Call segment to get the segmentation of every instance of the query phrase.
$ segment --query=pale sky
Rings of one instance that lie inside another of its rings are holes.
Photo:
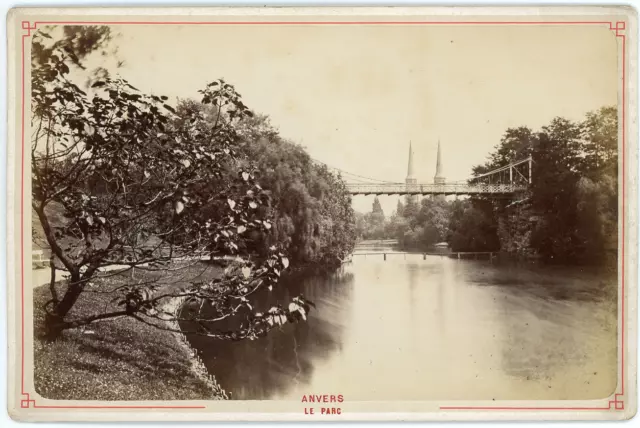
[[[269,116],[283,137],[302,144],[313,158],[352,173],[402,183],[406,175],[409,140],[413,143],[417,181],[431,183],[435,170],[436,144],[441,140],[445,175],[451,181],[467,178],[473,165],[483,162],[508,127],[524,125],[537,129],[557,115],[580,121],[586,112],[617,103],[617,55],[615,34],[605,27],[581,26],[255,26],[120,26],[113,29],[122,35],[116,39],[120,58],[126,62],[118,72],[140,90],[174,98],[198,98],[197,90],[219,77],[234,85],[250,109]],[[373,197],[354,197],[354,209],[365,212],[370,210]],[[394,209],[398,197],[382,197],[385,215]]]

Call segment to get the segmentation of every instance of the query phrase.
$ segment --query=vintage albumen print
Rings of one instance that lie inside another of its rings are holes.
[[[534,9],[387,9],[130,9],[16,9],[10,15],[10,256],[10,414],[20,420],[257,420],[626,419],[636,411],[636,119],[636,15],[630,8]]]

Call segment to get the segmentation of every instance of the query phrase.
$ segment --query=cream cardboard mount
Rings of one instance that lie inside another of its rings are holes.
[[[8,239],[9,415],[19,421],[306,421],[532,420],[622,420],[636,415],[637,279],[637,13],[630,7],[393,8],[17,8],[8,15]],[[323,266],[325,273],[300,268],[305,262]]]

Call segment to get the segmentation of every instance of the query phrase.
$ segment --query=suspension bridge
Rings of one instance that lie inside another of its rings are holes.
[[[490,197],[509,197],[526,190],[532,184],[532,158],[530,157],[515,161],[487,172],[470,177],[468,179],[449,182],[444,178],[440,147],[438,142],[438,148],[436,172],[432,183],[419,183],[414,175],[413,156],[410,145],[408,171],[405,183],[384,181],[351,173],[331,167],[330,168],[336,170],[347,180],[346,187],[351,195],[443,195],[473,196],[478,195]]]

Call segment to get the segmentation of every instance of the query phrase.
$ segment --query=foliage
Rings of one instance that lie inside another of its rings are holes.
[[[372,212],[364,214],[359,214],[359,219],[357,223],[357,235],[362,239],[384,239],[387,235],[387,227],[384,212],[377,196],[374,199],[372,206]]]
[[[556,118],[536,133],[524,127],[507,130],[500,144],[490,156],[488,163],[474,167],[474,173],[479,174],[530,155],[533,159],[534,177],[530,189],[520,200],[495,202],[494,215],[489,218],[497,230],[503,250],[514,254],[539,257],[548,262],[565,263],[603,263],[607,258],[606,254],[617,247],[617,208],[618,204],[617,181],[617,110],[613,107],[603,107],[597,111],[588,113],[584,121],[575,123],[563,118]],[[459,233],[472,235],[477,233],[477,228],[468,226]]]
[[[464,201],[455,201],[452,205],[452,212],[450,222],[450,230],[448,240],[453,251],[467,251],[471,252],[478,251],[496,251],[501,247],[496,232],[496,226],[493,220],[492,215],[493,215],[491,202],[480,200],[466,200]]]
[[[434,244],[444,241],[449,233],[450,214],[451,204],[442,198],[425,198],[417,204],[413,198],[406,198],[406,205],[399,201],[395,212],[387,219],[380,215],[381,209],[376,199],[373,204],[372,212],[361,216],[359,235],[364,239],[396,239],[402,248],[409,249],[429,250]]]
[[[64,330],[115,317],[126,316],[145,322],[150,318],[173,320],[174,316],[161,309],[162,301],[177,296],[188,302],[205,302],[215,308],[205,318],[212,321],[237,315],[243,309],[252,309],[247,297],[262,287],[273,287],[289,264],[287,257],[273,245],[260,260],[250,258],[254,236],[268,234],[273,225],[268,215],[269,195],[257,181],[257,171],[238,150],[242,138],[237,129],[239,122],[252,114],[232,85],[222,80],[213,81],[200,91],[202,105],[210,106],[216,117],[212,123],[201,110],[180,117],[164,96],[145,95],[124,79],[107,77],[94,82],[86,93],[69,78],[70,68],[91,51],[84,43],[54,43],[50,51],[36,48],[33,60],[32,89],[32,205],[57,263],[52,266],[54,279],[57,266],[69,272],[69,285],[62,295],[51,285],[51,298],[46,307],[51,338],[57,337]],[[76,318],[67,316],[78,299],[101,271],[115,266],[152,271],[168,271],[178,259],[183,262],[230,255],[239,258],[238,269],[206,282],[189,282],[178,289],[158,294],[160,287],[155,281],[126,283],[118,291],[127,291],[117,310]],[[260,337],[275,325],[305,317],[310,303],[300,296],[287,308],[276,306],[265,314],[248,313],[239,331],[220,332],[204,326],[196,333],[218,338],[239,339]],[[60,207],[66,222],[54,222],[47,208],[53,204]],[[105,35],[99,31],[78,31],[97,46]],[[206,315],[199,313],[193,316],[203,320]],[[228,171],[238,172],[232,178]]]
[[[271,125],[266,115],[249,118],[244,118],[239,127],[243,142],[240,149],[259,168],[261,183],[269,190],[273,200],[269,212],[273,218],[273,231],[264,245],[278,245],[287,249],[296,265],[312,265],[324,267],[332,267],[338,264],[352,251],[355,241],[355,218],[351,203],[351,198],[341,177],[333,173],[324,165],[314,162],[301,146],[285,140]]]

